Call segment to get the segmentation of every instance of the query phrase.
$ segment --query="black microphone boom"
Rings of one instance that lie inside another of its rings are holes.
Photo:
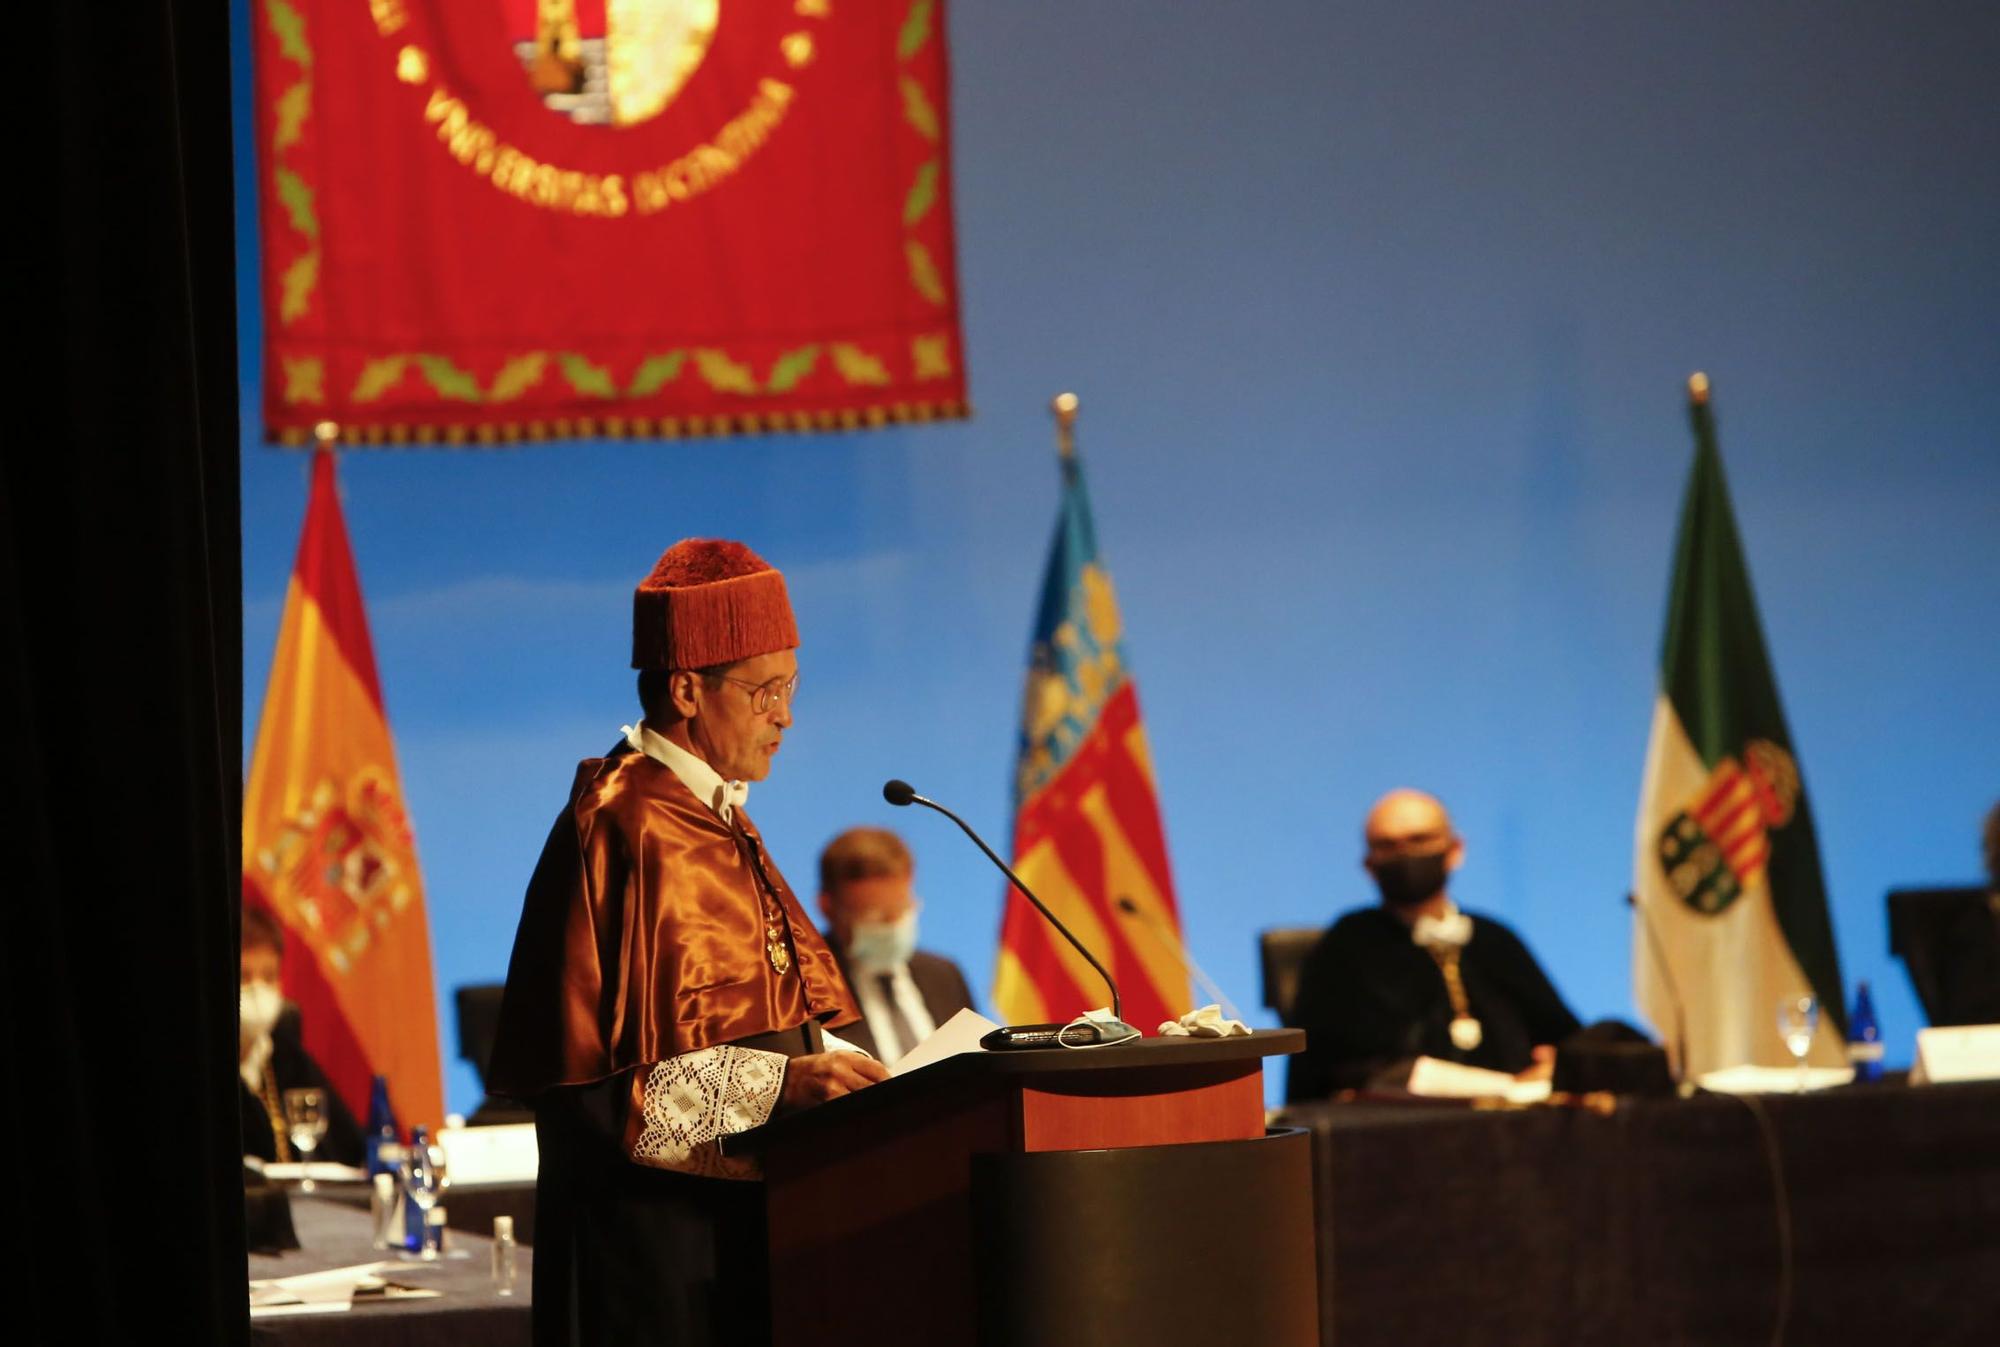
[[[1687,1034],[1684,1002],[1650,914],[1634,892],[1627,891],[1626,901],[1636,914],[1641,925],[1656,968],[1672,1002],[1675,1021],[1675,1043],[1672,1055],[1675,1079],[1685,1085],[1687,1073]]]
[[[917,803],[940,813],[955,823],[1030,902],[1104,979],[1110,992],[1113,1017],[1122,1023],[1122,1010],[1118,989],[1110,973],[1082,943],[1019,878],[967,823],[948,808],[919,794],[907,782],[892,778],[883,785],[883,795],[886,802],[899,807]]]

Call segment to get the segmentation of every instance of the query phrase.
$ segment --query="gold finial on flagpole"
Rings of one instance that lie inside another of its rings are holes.
[[[1695,405],[1704,405],[1709,401],[1710,385],[1708,377],[1705,373],[1698,371],[1691,375],[1688,381],[1688,389],[1691,402]]]
[[[340,430],[338,424],[331,420],[322,420],[314,426],[314,435],[317,449],[328,450],[333,449],[339,437]]]
[[[1074,427],[1078,412],[1079,400],[1073,392],[1064,392],[1054,397],[1050,404],[1057,423],[1057,436],[1059,456],[1066,461],[1073,459],[1075,454]]]

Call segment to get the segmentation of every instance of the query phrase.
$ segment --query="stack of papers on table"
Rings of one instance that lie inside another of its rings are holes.
[[[1747,1064],[1706,1073],[1700,1076],[1698,1082],[1702,1088],[1715,1092],[1734,1094],[1789,1093],[1800,1089],[1801,1073],[1796,1066],[1771,1067]],[[1804,1074],[1804,1086],[1808,1091],[1849,1084],[1855,1075],[1851,1066],[1835,1067],[1809,1067]]]
[[[378,1273],[387,1264],[377,1262],[276,1278],[249,1281],[250,1312],[252,1319],[347,1311],[357,1296],[386,1299],[430,1298],[442,1294],[435,1290],[404,1286],[384,1280]]]
[[[1454,1063],[1425,1056],[1418,1058],[1406,1086],[1412,1094],[1437,1098],[1499,1098],[1518,1105],[1546,1101],[1552,1092],[1550,1080],[1521,1081],[1506,1073]]]

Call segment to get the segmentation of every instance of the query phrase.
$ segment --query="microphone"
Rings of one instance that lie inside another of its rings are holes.
[[[946,807],[917,793],[913,787],[898,778],[884,782],[881,794],[888,803],[899,807],[920,804],[945,816],[957,825],[1035,908],[1082,956],[1105,981],[1110,992],[1113,1023],[1092,1022],[1099,1032],[1093,1045],[1122,1041],[1140,1036],[1141,1031],[1123,1022],[1120,998],[1115,981],[1105,967],[962,818]],[[1030,1039],[1007,1045],[1032,1046],[1071,1046],[1062,1042],[1061,1035],[1066,1026],[1016,1026],[1022,1029],[1035,1031]],[[1081,1042],[1082,1025],[1076,1031]]]
[[[1628,891],[1625,896],[1628,904],[1636,913],[1646,935],[1646,942],[1652,954],[1653,962],[1672,1003],[1675,1025],[1675,1041],[1673,1047],[1674,1076],[1685,1092],[1687,1032],[1684,1001],[1664,952],[1664,948],[1645,904],[1641,903],[1635,893]]]
[[[1219,1005],[1229,1018],[1240,1020],[1242,1016],[1231,1000],[1196,962],[1173,928],[1146,909],[1142,909],[1130,896],[1120,894],[1115,905],[1127,916],[1143,922],[1166,947],[1176,960],[1201,988]]]

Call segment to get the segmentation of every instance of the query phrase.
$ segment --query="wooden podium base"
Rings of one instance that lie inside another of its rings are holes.
[[[1318,1338],[1310,1149],[1302,1136],[1264,1134],[1262,1057],[1302,1047],[1297,1031],[1272,1031],[1230,1040],[1160,1040],[1100,1049],[967,1054],[729,1139],[730,1153],[760,1155],[766,1175],[774,1343],[779,1347],[850,1343],[876,1347],[986,1343],[998,1347],[1257,1343],[1261,1347],[1312,1347]]]

